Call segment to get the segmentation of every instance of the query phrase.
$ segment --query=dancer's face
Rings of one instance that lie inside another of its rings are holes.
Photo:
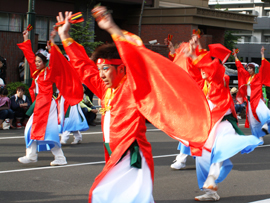
[[[45,65],[41,58],[38,56],[36,56],[35,60],[35,64],[37,69],[41,69],[45,68]]]
[[[249,66],[248,65],[247,70],[251,76],[255,74],[255,72],[253,68]]]
[[[113,65],[103,64],[97,64],[98,68],[100,77],[103,81],[105,84],[107,88],[116,88],[122,79],[125,75],[124,66],[122,65],[117,66]]]

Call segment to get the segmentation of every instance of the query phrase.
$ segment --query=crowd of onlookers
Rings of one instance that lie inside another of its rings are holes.
[[[27,121],[29,117],[26,113],[29,108],[31,104],[30,100],[29,99],[25,94],[25,88],[22,86],[17,87],[16,92],[17,93],[9,98],[8,95],[8,89],[3,86],[1,86],[0,91],[0,129],[10,129],[21,128],[26,125]]]
[[[8,97],[8,91],[5,86],[6,82],[5,80],[6,76],[6,59],[0,56],[0,129],[11,129],[20,128],[25,126],[29,117],[26,113],[29,108],[31,104],[30,100],[25,94],[25,90],[24,86],[18,87],[14,96]],[[85,86],[84,87],[85,93],[83,99],[80,103],[80,106],[86,118],[89,125],[94,126],[96,125],[94,121],[96,117],[98,111],[95,107],[92,102],[93,97],[93,93]],[[24,74],[24,57],[18,67],[20,75],[20,81],[23,81]]]

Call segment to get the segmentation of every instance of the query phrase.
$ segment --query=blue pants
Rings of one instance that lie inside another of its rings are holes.
[[[13,119],[14,117],[14,112],[10,109],[6,109],[4,110],[0,110],[0,120],[5,120],[6,118]]]

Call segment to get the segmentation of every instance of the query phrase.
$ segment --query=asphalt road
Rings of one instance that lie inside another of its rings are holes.
[[[34,202],[43,203],[47,202],[60,203],[71,203],[87,202],[88,198],[88,192],[95,178],[103,168],[104,164],[102,137],[100,124],[83,133],[83,140],[82,144],[76,145],[69,144],[74,140],[71,135],[67,145],[63,146],[63,150],[68,162],[67,166],[49,166],[50,162],[53,161],[53,155],[49,152],[39,152],[38,162],[27,165],[23,165],[17,161],[18,157],[25,155],[25,144],[23,136],[23,129],[17,130],[4,130],[0,131],[0,203],[17,202],[30,203]],[[170,165],[178,152],[176,149],[179,142],[172,139],[162,132],[150,124],[146,124],[148,128],[147,137],[152,146],[155,165],[155,178],[153,195],[156,203],[176,203],[181,202],[186,203],[195,202],[194,197],[203,193],[198,188],[195,170],[194,158],[188,157],[186,170],[174,170],[170,169]],[[263,203],[270,202],[270,136],[267,135],[263,146],[256,148],[252,153],[243,155],[239,154],[230,159],[234,165],[233,169],[226,179],[219,186],[218,194],[221,196],[220,202],[224,203],[241,202],[245,203],[267,199]],[[246,134],[250,133],[249,129],[244,129],[243,124],[245,120],[240,120],[240,127]]]

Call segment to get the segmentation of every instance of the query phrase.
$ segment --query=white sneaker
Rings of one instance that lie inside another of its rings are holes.
[[[18,161],[23,164],[33,163],[37,162],[37,159],[30,159],[25,156],[18,158]]]
[[[239,120],[242,119],[241,116],[237,115],[237,119]]]
[[[73,144],[80,144],[82,140],[82,138],[74,138],[74,141],[70,143]]]
[[[267,134],[269,134],[268,128],[268,124],[266,122],[262,127],[261,129]]]
[[[66,165],[67,163],[66,159],[56,159],[49,164],[52,166],[57,166]]]
[[[62,133],[60,143],[64,145],[67,144],[67,139],[68,141],[70,132],[68,131],[66,131]]]
[[[203,186],[204,189],[209,189],[215,191],[219,190],[218,189],[218,187],[216,183],[215,184],[215,180],[214,177],[210,175],[211,176],[208,176]]]
[[[3,130],[7,130],[10,129],[10,123],[5,121],[2,123],[2,128]]]
[[[200,196],[196,196],[195,199],[197,201],[217,201],[221,198],[220,197],[217,193],[217,192],[214,191],[212,192],[206,191],[206,194]]]
[[[172,163],[170,167],[173,169],[179,170],[185,168],[186,166],[186,164],[181,162],[182,161],[174,160],[174,161],[173,165]]]

